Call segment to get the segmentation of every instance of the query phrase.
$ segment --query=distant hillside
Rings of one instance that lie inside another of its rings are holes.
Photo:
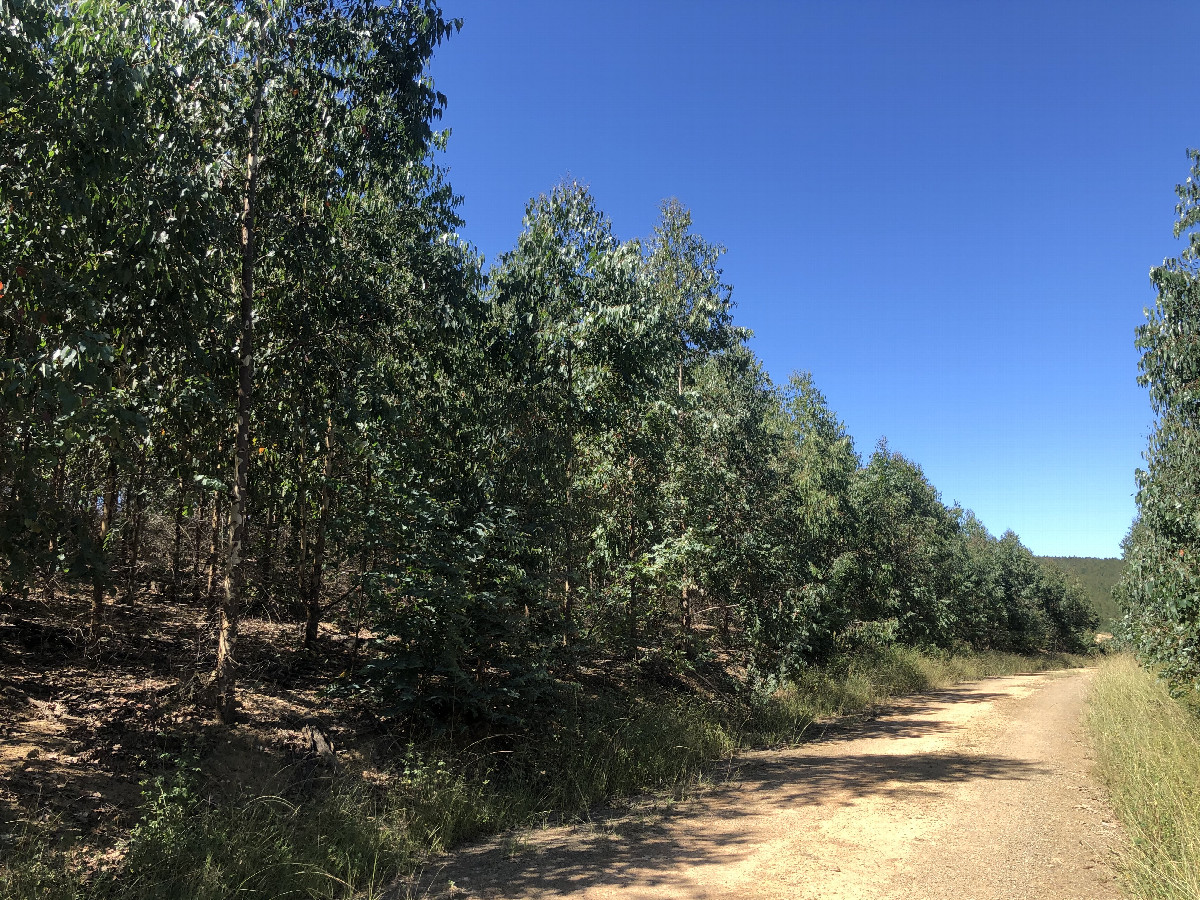
[[[1052,563],[1070,575],[1076,578],[1087,591],[1093,606],[1101,620],[1101,630],[1120,617],[1120,609],[1110,593],[1120,577],[1123,565],[1120,558],[1054,557],[1038,557],[1040,561]]]

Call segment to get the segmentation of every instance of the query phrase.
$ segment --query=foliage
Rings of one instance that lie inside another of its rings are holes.
[[[1190,243],[1181,256],[1151,270],[1151,280],[1158,292],[1157,303],[1137,332],[1137,346],[1142,352],[1139,383],[1147,387],[1157,420],[1145,454],[1146,469],[1137,471],[1138,517],[1123,545],[1126,571],[1116,592],[1125,612],[1121,628],[1141,659],[1156,666],[1178,691],[1200,690],[1200,572],[1196,571],[1200,550],[1200,421],[1200,354],[1196,337],[1200,327],[1200,278],[1196,267],[1200,258],[1200,198],[1196,183],[1200,178],[1200,151],[1188,151],[1194,167],[1186,183],[1178,186],[1176,236],[1187,235]]]

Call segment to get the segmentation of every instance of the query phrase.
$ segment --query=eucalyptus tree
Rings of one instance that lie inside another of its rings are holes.
[[[220,156],[226,204],[224,258],[235,285],[232,302],[238,324],[229,543],[213,689],[219,714],[227,720],[233,715],[239,614],[246,575],[246,535],[255,406],[256,375],[265,349],[294,337],[296,319],[337,292],[338,271],[329,269],[329,255],[312,250],[338,244],[340,224],[369,191],[390,196],[393,203],[402,204],[412,169],[426,158],[434,134],[431,123],[444,103],[425,73],[433,48],[455,28],[433,3],[267,2],[214,6],[205,26],[219,36],[219,77],[205,87],[213,120],[206,135]],[[338,309],[342,328],[360,312]]]
[[[1051,638],[1052,624],[1047,615],[1043,601],[1045,592],[1044,569],[1012,529],[1008,530],[997,540],[996,551],[999,568],[999,579],[1002,590],[1002,608],[1005,617],[1003,629],[996,639],[995,646],[1000,649],[1016,652],[1030,652],[1047,646]]]
[[[1091,606],[1086,591],[1078,581],[1071,578],[1062,570],[1053,564],[1046,562],[1042,564],[1040,584],[1040,605],[1048,626],[1047,638],[1042,642],[1042,649],[1072,652],[1079,652],[1087,649],[1086,635],[1098,626],[1099,618]]]
[[[215,38],[201,28],[193,7],[166,3],[90,4],[60,8],[50,4],[22,2],[7,7],[4,88],[6,115],[19,124],[0,164],[0,254],[10,261],[3,310],[9,346],[2,377],[4,465],[12,486],[4,514],[10,572],[19,575],[21,545],[49,549],[52,567],[60,563],[93,580],[93,632],[99,624],[112,563],[111,542],[131,458],[144,456],[165,385],[206,376],[206,362],[196,353],[205,321],[201,297],[213,267],[206,249],[215,227],[210,199],[217,183],[207,147],[195,127],[200,105],[199,85],[210,81]],[[79,486],[82,500],[73,513],[63,504],[62,485],[68,480]]]
[[[588,627],[595,572],[589,568],[602,498],[594,477],[623,406],[643,377],[638,342],[647,338],[637,325],[647,314],[638,289],[639,247],[619,243],[585,188],[566,183],[530,204],[519,243],[494,266],[484,304],[476,262],[452,241],[438,242],[415,271],[441,303],[444,314],[430,316],[417,302],[397,324],[404,329],[423,322],[431,329],[420,344],[420,365],[393,350],[386,375],[391,386],[373,393],[390,400],[382,430],[396,429],[394,441],[380,442],[388,466],[378,475],[370,508],[376,524],[393,529],[392,560],[383,569],[373,603],[378,630],[404,640],[379,643],[377,658],[365,664],[361,677],[395,709],[503,719],[519,715],[519,705],[546,688],[550,671],[570,668],[582,628]]]
[[[999,649],[1007,645],[1008,618],[998,541],[969,509],[962,515],[955,567],[961,577],[952,604],[953,632],[955,643],[979,649]]]
[[[678,606],[680,623],[693,586],[679,570],[673,589],[662,581],[686,528],[671,511],[681,501],[667,487],[692,411],[703,403],[696,379],[698,369],[718,357],[739,354],[748,332],[733,325],[730,289],[723,281],[719,261],[724,249],[709,243],[692,230],[691,213],[676,200],[663,203],[655,230],[643,247],[638,282],[631,290],[619,348],[613,347],[614,379],[607,436],[594,444],[590,473],[603,511],[596,520],[589,563],[589,580],[601,587],[594,613],[607,623],[602,631],[631,657],[637,655],[641,638],[671,633],[666,615],[669,607]]]
[[[647,284],[661,309],[668,344],[660,364],[670,367],[670,379],[659,399],[674,421],[657,450],[662,457],[657,484],[647,487],[658,499],[660,533],[649,558],[658,587],[658,614],[674,606],[680,627],[687,633],[693,624],[693,594],[701,589],[696,568],[705,552],[700,535],[709,530],[705,502],[692,492],[711,472],[699,444],[709,436],[706,427],[719,431],[744,410],[725,405],[722,412],[712,405],[721,391],[710,393],[708,389],[740,383],[750,391],[743,398],[758,398],[763,384],[745,344],[751,333],[732,324],[733,296],[719,265],[724,250],[693,231],[691,213],[675,199],[663,204],[645,262]]]
[[[692,666],[706,647],[732,651],[760,674],[788,674],[863,639],[1026,646],[1068,643],[1081,621],[1066,583],[1040,572],[1015,537],[997,541],[944,507],[916,465],[882,448],[863,469],[849,437],[807,375],[777,389],[750,350],[720,268],[721,249],[694,232],[688,210],[671,200],[647,241],[620,241],[586,188],[568,182],[530,203],[518,242],[484,277],[481,260],[456,237],[458,201],[434,160],[446,137],[433,129],[445,101],[426,74],[432,51],[457,27],[432,2],[359,0],[129,0],[56,5],[46,0],[0,0],[0,111],[11,139],[0,148],[0,312],[6,349],[0,382],[0,582],[5,590],[70,571],[91,587],[95,634],[118,574],[134,596],[141,561],[168,575],[173,597],[207,595],[219,626],[210,688],[220,718],[234,716],[241,610],[256,600],[293,600],[306,646],[318,642],[320,623],[336,620],[355,634],[346,681],[375,695],[381,714],[516,723],[587,658],[650,654]],[[1175,466],[1186,420],[1173,411],[1169,459]]]
[[[746,625],[755,650],[755,668],[767,674],[792,673],[805,664],[826,659],[835,651],[835,638],[848,626],[855,557],[855,539],[858,532],[857,511],[851,492],[860,462],[851,438],[808,373],[794,374],[778,393],[778,412],[771,424],[779,436],[778,448],[771,463],[776,475],[775,492],[760,513],[772,548],[765,563],[774,580],[773,590],[747,609]]]
[[[858,558],[859,579],[857,620],[884,622],[902,643],[943,645],[951,639],[954,625],[952,600],[958,575],[953,566],[961,510],[946,508],[918,465],[892,451],[882,439],[853,487],[859,525]]]
[[[556,606],[562,645],[567,648],[578,634],[580,595],[587,592],[588,537],[597,523],[598,486],[589,474],[599,443],[623,422],[623,407],[644,392],[647,354],[654,342],[640,325],[648,311],[639,282],[641,247],[619,242],[585,187],[567,182],[531,203],[516,248],[501,257],[492,274],[492,296],[497,319],[494,341],[502,341],[508,383],[503,396],[517,457],[501,471],[498,497],[525,521],[539,560],[531,574],[545,600]]]
[[[333,406],[338,438],[337,479],[320,487],[330,503],[327,523],[346,572],[337,595],[370,623],[377,637],[355,680],[396,713],[475,713],[490,704],[502,705],[508,685],[491,684],[521,665],[525,647],[511,636],[513,574],[506,559],[507,522],[492,493],[488,437],[487,394],[489,386],[481,342],[487,311],[480,294],[479,260],[445,228],[455,222],[452,196],[442,190],[438,171],[427,169],[422,192],[403,208],[377,203],[355,223],[355,283],[373,284],[377,306],[352,328],[340,331],[341,395]]]
[[[1196,391],[1200,380],[1200,273],[1200,151],[1189,150],[1192,166],[1189,178],[1175,189],[1179,198],[1175,237],[1186,237],[1188,245],[1178,259],[1169,259],[1149,273],[1158,295],[1154,308],[1146,311],[1147,321],[1138,328],[1136,344],[1141,353],[1139,383],[1147,388],[1156,420],[1145,454],[1146,468],[1137,472],[1138,521],[1126,548],[1126,569],[1118,592],[1125,608],[1125,626],[1141,658],[1160,667],[1161,672],[1179,689],[1200,690],[1200,593],[1196,559],[1200,558],[1200,511],[1200,392]]]

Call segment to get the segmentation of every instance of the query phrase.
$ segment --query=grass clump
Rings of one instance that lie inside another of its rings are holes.
[[[26,824],[17,832],[5,836],[5,843],[0,849],[0,898],[18,900],[37,898],[41,900],[75,900],[83,895],[81,873],[69,864],[65,856],[48,838],[58,824],[51,821],[40,821],[36,824]]]
[[[236,896],[264,897],[293,896],[328,898],[375,893],[403,864],[412,847],[404,811],[349,779],[341,780],[306,798],[246,794],[217,803],[200,799],[197,783],[184,774],[159,781],[148,799],[146,813],[131,834],[121,877],[92,891],[94,896],[142,900],[165,896],[206,900]]]
[[[1196,710],[1171,697],[1164,685],[1127,655],[1108,658],[1101,666],[1091,690],[1087,721],[1096,748],[1099,771],[1109,788],[1114,807],[1128,834],[1130,844],[1120,867],[1132,896],[1141,900],[1192,900],[1200,896],[1200,718]]]
[[[528,823],[573,817],[610,800],[650,792],[684,793],[711,775],[719,763],[745,748],[796,743],[815,719],[865,711],[895,696],[986,676],[1075,665],[1081,658],[1046,654],[1031,658],[1008,654],[937,656],[907,648],[892,647],[847,657],[804,673],[795,681],[761,690],[706,694],[650,686],[568,694],[551,718],[522,734],[494,734],[465,748],[441,739],[403,746],[379,778],[368,780],[349,773],[315,778],[284,772],[270,788],[228,796],[215,789],[196,760],[180,760],[176,770],[146,782],[141,822],[129,832],[122,861],[109,871],[85,871],[45,836],[29,835],[0,871],[0,900],[32,898],[118,900],[308,897],[319,898],[375,897],[398,876],[415,870],[430,855],[471,839]]]

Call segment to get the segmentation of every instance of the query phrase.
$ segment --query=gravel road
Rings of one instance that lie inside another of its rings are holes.
[[[655,804],[594,818],[584,825],[511,833],[444,858],[395,896],[489,900],[500,898],[623,898],[627,900],[744,900],[786,898],[793,900],[1119,900],[1118,886],[1110,864],[1123,836],[1091,771],[1090,755],[1080,722],[1091,670],[993,678],[905,698],[865,723],[829,726],[821,738],[791,750],[747,753],[737,758],[729,779],[680,804]]]

